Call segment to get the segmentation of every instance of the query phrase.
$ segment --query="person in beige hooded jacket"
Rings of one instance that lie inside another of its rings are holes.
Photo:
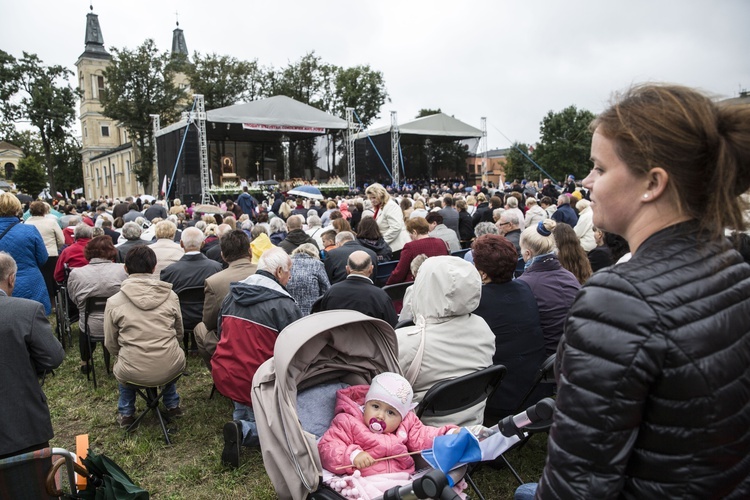
[[[415,325],[397,329],[399,363],[406,378],[414,388],[414,401],[419,403],[430,388],[440,381],[466,375],[490,366],[495,352],[495,336],[483,318],[472,313],[479,304],[482,284],[480,275],[474,266],[468,262],[453,256],[437,256],[426,259],[420,268],[413,287],[412,310]],[[426,425],[438,426],[450,423],[462,426],[482,424],[485,402],[450,416],[422,419]]]
[[[118,293],[108,299],[105,314],[104,327],[105,345],[111,354],[118,356],[112,371],[119,383],[118,422],[122,427],[127,427],[134,421],[135,405],[135,390],[126,384],[149,386],[165,386],[163,401],[169,417],[181,417],[180,400],[173,380],[185,369],[185,357],[180,345],[183,335],[182,320],[178,298],[171,285],[153,278],[152,274],[156,264],[156,254],[147,246],[142,245],[131,248],[125,259],[125,269],[129,276],[122,284]]]

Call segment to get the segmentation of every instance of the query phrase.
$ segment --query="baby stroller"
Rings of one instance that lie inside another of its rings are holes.
[[[300,500],[308,498],[327,499],[342,498],[334,491],[322,486],[322,468],[318,452],[315,434],[321,435],[333,419],[337,386],[334,382],[348,385],[369,384],[374,376],[385,371],[401,373],[397,358],[397,341],[394,329],[385,322],[349,309],[323,312],[302,318],[285,328],[277,339],[273,357],[260,366],[253,380],[253,406],[266,470],[280,498]],[[298,416],[298,393],[314,387],[315,413],[319,413],[318,422],[311,422],[308,417]]]

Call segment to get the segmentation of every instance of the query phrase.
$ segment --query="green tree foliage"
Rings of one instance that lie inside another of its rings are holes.
[[[195,51],[193,58],[193,63],[185,66],[185,72],[190,82],[191,87],[194,93],[203,95],[206,109],[215,109],[254,100],[261,94],[262,75],[256,61],[248,62],[224,55],[210,54],[203,56]]]
[[[521,151],[527,155],[531,156],[528,145],[521,143],[515,142],[510,149],[506,158],[506,162],[504,168],[505,176],[505,180],[511,182],[515,179],[535,179],[539,177],[539,170],[533,165],[531,161],[524,156]]]
[[[35,197],[46,188],[47,183],[45,171],[41,160],[35,156],[27,156],[19,161],[18,166],[14,174],[13,179],[18,190]]]
[[[12,55],[0,50],[0,137],[9,137],[15,130],[15,126],[13,122],[13,115],[11,107],[10,109],[11,98],[19,91],[19,80],[16,71],[16,60]]]
[[[66,192],[71,196],[72,190],[83,187],[83,178],[81,148],[81,144],[79,140],[72,136],[68,136],[67,140],[54,152],[54,159],[56,167],[57,191]]]
[[[586,110],[579,110],[573,105],[557,113],[550,111],[541,122],[540,127],[541,142],[534,152],[533,159],[559,181],[564,179],[567,175],[572,174],[577,178],[583,178],[589,170],[589,163],[591,139],[592,135],[588,129],[590,122],[595,118],[594,114]]]
[[[75,105],[77,94],[67,81],[73,72],[62,66],[47,66],[35,55],[24,52],[22,59],[16,59],[9,54],[0,51],[0,116],[6,124],[2,131],[6,137],[15,134],[14,127],[7,125],[20,121],[28,121],[36,131],[41,144],[41,156],[44,160],[44,168],[50,186],[53,191],[58,189],[57,157],[65,148],[65,144],[72,136],[71,127],[75,118]]]
[[[336,98],[330,111],[339,116],[343,116],[347,107],[353,107],[365,127],[370,126],[374,120],[379,117],[381,107],[389,99],[382,72],[371,70],[370,65],[361,65],[348,68],[338,68],[335,76]]]
[[[178,104],[185,96],[184,92],[175,85],[173,79],[176,70],[184,67],[180,61],[173,62],[168,52],[159,52],[153,40],[149,39],[134,50],[112,48],[113,58],[111,64],[104,72],[108,87],[101,98],[105,115],[120,122],[137,144],[139,155],[133,165],[133,170],[139,182],[143,184],[147,192],[151,190],[153,166],[153,132],[151,114],[159,114],[162,123],[173,123],[179,114]]]

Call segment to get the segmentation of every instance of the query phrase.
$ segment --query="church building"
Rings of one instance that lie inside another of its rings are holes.
[[[104,71],[112,60],[111,54],[106,50],[99,20],[93,10],[87,14],[84,52],[79,57],[76,63],[79,88],[82,94],[80,98],[80,113],[82,145],[82,162],[85,196],[89,198],[109,197],[121,199],[129,195],[146,194],[142,184],[137,181],[133,168],[140,155],[136,145],[128,135],[127,131],[115,121],[104,115],[100,97],[106,85]],[[184,34],[179,26],[173,31],[172,54],[188,55]],[[182,88],[187,89],[187,80],[185,75],[177,75],[177,83]],[[154,167],[151,185],[154,189],[158,189],[157,171]]]

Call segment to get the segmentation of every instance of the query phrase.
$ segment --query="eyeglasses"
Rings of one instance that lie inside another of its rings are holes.
[[[510,224],[510,222],[506,222],[500,223],[499,222],[495,225],[502,226]]]

